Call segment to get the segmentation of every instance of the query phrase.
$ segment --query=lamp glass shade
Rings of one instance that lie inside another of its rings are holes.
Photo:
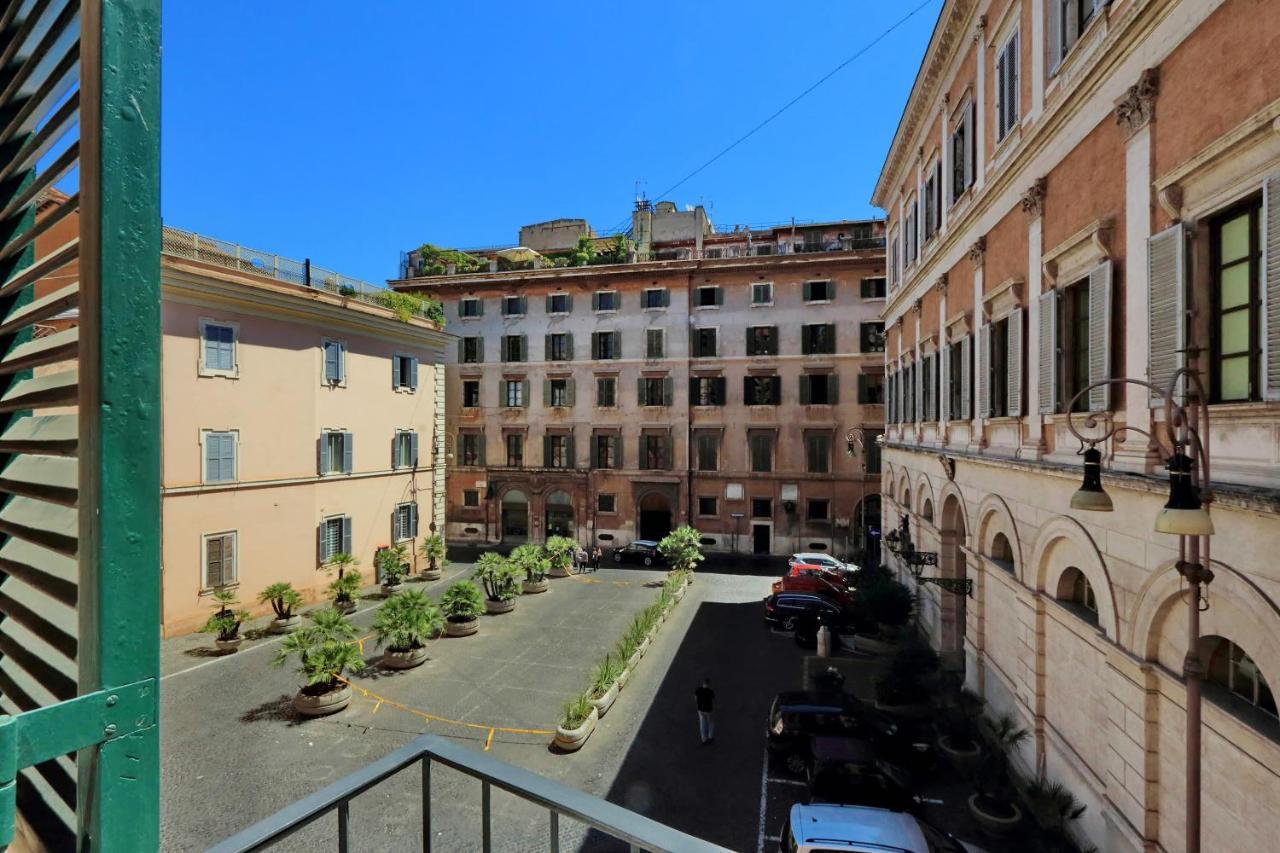
[[[1070,506],[1073,509],[1088,511],[1109,512],[1113,511],[1113,505],[1109,496],[1102,487],[1100,476],[1101,470],[1101,452],[1095,447],[1089,447],[1084,453],[1084,473],[1082,485],[1071,497]]]
[[[1170,473],[1170,494],[1166,505],[1158,514],[1154,528],[1156,532],[1178,535],[1211,535],[1214,531],[1211,518],[1201,503],[1198,490],[1191,479],[1193,461],[1179,449],[1167,462]]]

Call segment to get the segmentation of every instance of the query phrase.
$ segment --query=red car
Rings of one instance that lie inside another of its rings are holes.
[[[800,592],[820,595],[844,606],[852,603],[852,596],[842,579],[825,571],[821,567],[801,564],[796,564],[788,574],[772,584],[772,593],[791,592]]]

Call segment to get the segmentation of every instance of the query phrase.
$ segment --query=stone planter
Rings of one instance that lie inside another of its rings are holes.
[[[552,743],[561,750],[567,752],[574,752],[581,748],[591,734],[595,730],[598,719],[598,715],[594,707],[587,719],[577,728],[571,730],[558,726]]]
[[[547,592],[550,587],[549,582],[545,577],[539,580],[526,580],[522,582],[522,593],[527,595]]]
[[[637,660],[643,657],[650,645],[650,640],[647,636],[644,641],[638,646],[635,656]]]
[[[503,614],[511,612],[515,609],[516,603],[514,599],[503,601],[496,601],[486,598],[485,603],[486,614],[495,615]]]
[[[934,714],[933,706],[927,702],[898,705],[883,704],[878,699],[875,703],[876,709],[895,717],[915,720],[928,718]]]
[[[268,633],[274,635],[279,635],[291,633],[298,628],[301,623],[301,615],[295,614],[286,619],[273,619],[268,626]]]
[[[337,689],[321,694],[313,695],[300,691],[294,696],[293,705],[296,711],[304,716],[312,717],[328,715],[340,711],[348,706],[351,699],[352,691],[348,685],[344,684]]]
[[[475,634],[478,630],[479,623],[477,618],[474,618],[463,621],[454,621],[446,618],[445,627],[446,636],[453,637],[463,637]]]
[[[243,640],[243,637],[238,636],[228,640],[219,639],[215,638],[215,646],[222,652],[228,654],[233,653],[238,650]]]
[[[687,588],[687,584],[686,584],[679,587],[674,591],[672,601],[677,604],[683,597]]]
[[[548,577],[553,578],[560,578],[569,577],[571,573],[568,567],[561,568],[553,566],[548,572]]]
[[[426,645],[406,650],[398,650],[389,648],[384,651],[381,664],[390,669],[409,669],[419,666],[427,660],[428,656]]]
[[[334,609],[343,614],[349,614],[355,611],[357,607],[357,603],[355,599],[348,601],[334,603]]]
[[[394,585],[382,584],[381,587],[381,591],[384,596],[388,596],[393,595],[403,589],[403,583],[399,583]]]
[[[427,581],[432,581],[439,580],[443,574],[442,569],[436,568],[428,568],[421,573],[422,580]]]
[[[955,748],[949,735],[941,735],[936,742],[940,752],[959,770],[966,772],[976,767],[981,756],[981,748],[975,740],[966,748]]]
[[[627,669],[632,672],[636,670],[641,657],[640,653],[637,651],[627,660]]]
[[[622,673],[619,676],[616,685],[619,690],[625,687],[630,679],[632,670],[630,667],[624,669]]]
[[[896,649],[896,645],[874,636],[862,634],[855,634],[853,638],[854,650],[874,655],[888,655]]]
[[[597,713],[598,718],[603,718],[616,699],[620,689],[619,685],[615,682],[604,695],[598,698],[593,698],[589,700]]]
[[[993,837],[1004,837],[1011,833],[1022,820],[1022,809],[1015,803],[999,803],[1008,809],[1002,813],[987,810],[993,807],[981,794],[975,793],[968,798],[968,804],[969,810],[974,819],[985,833]]]

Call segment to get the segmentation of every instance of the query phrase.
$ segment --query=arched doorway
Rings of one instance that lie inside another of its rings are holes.
[[[560,536],[575,538],[576,531],[574,510],[571,497],[564,491],[557,490],[549,493],[545,501],[545,531],[547,537]]]
[[[939,533],[939,573],[940,577],[963,579],[967,577],[967,564],[965,555],[961,549],[966,539],[965,523],[960,500],[953,494],[946,496],[942,509]],[[945,667],[962,674],[965,668],[965,649],[964,645],[967,617],[967,596],[960,592],[943,591],[941,598],[940,627],[939,635],[941,656]]]
[[[658,492],[650,492],[642,497],[638,506],[638,523],[639,539],[659,541],[672,531],[672,508],[670,500],[665,494]]]
[[[507,492],[502,496],[500,504],[500,541],[505,542],[521,543],[527,541],[529,530],[529,514],[528,498],[522,491],[513,489]]]

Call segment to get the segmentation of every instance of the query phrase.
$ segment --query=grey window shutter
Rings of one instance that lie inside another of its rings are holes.
[[[551,384],[550,380],[544,379],[542,383],[543,395],[543,407],[551,407]]]
[[[566,392],[566,402],[569,407],[573,407],[576,402],[576,380],[572,379],[567,379]]]
[[[465,350],[466,338],[459,338],[457,344],[457,363],[464,363],[465,359]]]
[[[1008,317],[1007,387],[1008,415],[1014,417],[1022,415],[1023,357],[1023,321],[1024,309],[1018,307]]]
[[[392,373],[392,388],[400,388],[400,381],[399,357],[393,355],[390,360],[390,364]]]
[[[573,309],[573,294],[567,294],[565,299],[566,303],[566,313],[571,313]]]
[[[802,299],[807,302],[812,300],[812,282],[804,281],[802,287]]]
[[[401,527],[401,515],[399,507],[394,507],[391,516],[391,542],[397,542],[404,538]]]
[[[574,346],[573,335],[571,332],[565,333],[566,337],[566,341],[565,352],[567,360],[572,360],[574,357]]]
[[[419,534],[419,506],[415,503],[410,505],[410,519],[411,527],[409,534],[412,538],[417,538]]]
[[[518,336],[519,344],[519,356],[518,361],[528,361],[528,354],[527,335],[522,334]]]
[[[637,404],[640,406],[644,406],[649,405],[649,401],[646,398],[646,383],[644,377],[637,378]]]
[[[671,406],[673,403],[673,378],[668,376],[663,378],[662,383],[662,391],[663,395],[662,406]]]
[[[485,359],[484,346],[484,337],[476,337],[476,359],[477,363],[484,363]],[[345,357],[344,359],[344,380],[345,378]]]
[[[1177,224],[1148,238],[1149,331],[1149,381],[1162,392],[1149,391],[1149,405],[1153,407],[1163,405],[1163,389],[1167,388],[1174,373],[1184,365],[1186,300],[1186,281],[1183,225]]]
[[[485,299],[477,299],[476,301],[477,305],[476,316],[479,317],[484,317]]]
[[[551,314],[553,311],[553,296],[549,293],[545,298],[545,310],[547,314]]]
[[[950,387],[953,379],[950,375],[951,350],[955,343],[943,347],[940,359],[940,401],[941,421],[946,422],[950,421],[953,416],[950,407]]]
[[[576,468],[576,437],[573,435],[568,435],[565,440],[565,467],[570,468]]]
[[[1058,322],[1057,313],[1059,293],[1056,289],[1052,289],[1039,296],[1038,341],[1038,379],[1039,389],[1038,412],[1042,414],[1053,414],[1057,409],[1058,344],[1057,339]]]
[[[530,389],[530,381],[526,379],[527,380],[521,380],[521,394],[520,403],[521,407],[529,407]]]
[[[599,459],[599,435],[591,435],[589,442],[589,465],[592,470],[600,468]]]
[[[1007,98],[1008,88],[1007,81],[1009,72],[1006,53],[1002,52],[998,55],[997,62],[997,116],[998,126],[997,139],[1003,138],[1004,133],[1007,126],[1008,96]]]
[[[625,467],[623,459],[624,449],[624,445],[621,435],[614,435],[609,438],[612,447],[613,467],[620,469]]]
[[[544,360],[548,362],[552,360],[553,338],[553,334],[546,334],[544,337]]]
[[[342,553],[353,554],[352,531],[352,520],[350,516],[342,516]]]
[[[622,347],[622,331],[613,331],[613,344],[612,357],[614,360],[621,359]]]
[[[522,315],[527,315],[527,297],[522,296],[518,298],[518,313]]]
[[[417,467],[419,463],[419,434],[415,431],[410,434],[410,458],[413,466]]]
[[[412,357],[410,360],[410,381],[409,386],[411,390],[416,390],[418,383],[419,361],[418,357]]]
[[[600,359],[600,332],[591,332],[591,359]]]
[[[484,467],[487,463],[486,440],[486,434],[481,433],[477,435],[477,464]]]
[[[599,292],[592,292],[592,310],[595,311],[599,310]]]
[[[322,522],[318,525],[317,532],[317,550],[318,562],[322,564],[326,563],[330,556],[327,549],[326,538],[325,534],[326,530],[326,524]]]
[[[394,432],[391,441],[391,466],[393,470],[400,468],[398,449],[399,447],[400,432]]]
[[[979,331],[979,344],[975,371],[977,382],[977,411],[978,417],[985,418],[990,416],[988,387],[989,383],[988,367],[990,363],[990,324],[984,324]]]
[[[1262,382],[1263,398],[1267,400],[1280,400],[1280,175],[1272,175],[1264,181],[1262,218],[1263,266],[1260,291],[1263,322],[1262,347]]]
[[[839,384],[838,375],[833,373],[828,378],[828,403],[836,406],[839,402]]]
[[[544,468],[550,467],[552,458],[552,437],[549,435],[544,435],[543,440],[543,457],[542,464]]]
[[[325,474],[330,468],[328,451],[329,449],[326,433],[322,432],[317,442],[317,469],[318,474]]]
[[[205,481],[217,479],[219,474],[219,451],[220,437],[214,434],[206,433],[205,438],[205,464],[204,477]]]
[[[353,469],[353,434],[350,432],[343,432],[343,473],[351,473]]]
[[[1063,58],[1062,43],[1062,7],[1067,0],[1049,0],[1047,39],[1048,55],[1048,72],[1050,76],[1055,74]]]
[[[1020,31],[1015,30],[1010,43],[1010,60],[1008,74],[1009,98],[1009,108],[1008,117],[1010,126],[1017,121],[1019,115],[1020,73]]]
[[[801,405],[808,405],[811,400],[811,380],[810,376],[806,374],[802,374],[799,378],[799,400]]]
[[[973,365],[972,356],[972,335],[963,337],[959,344],[961,348],[961,375],[959,380],[961,387],[961,406],[960,419],[969,421],[972,417],[972,369]]]
[[[715,305],[719,306],[723,306],[723,288],[719,287],[716,287],[715,292]]]
[[[1088,367],[1090,384],[1110,379],[1111,369],[1110,353],[1111,341],[1112,266],[1110,261],[1106,261],[1091,270],[1089,276],[1089,362]],[[1091,388],[1088,399],[1089,410],[1093,412],[1110,410],[1110,384]]]
[[[670,303],[670,291],[664,288],[661,292],[661,303],[662,307],[669,307]]]

